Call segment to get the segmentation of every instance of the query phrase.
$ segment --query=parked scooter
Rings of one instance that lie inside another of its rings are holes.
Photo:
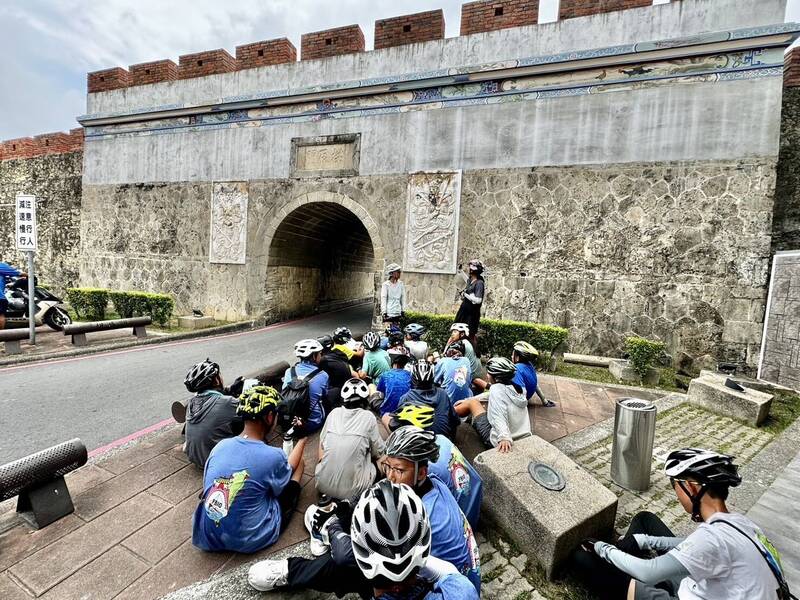
[[[44,324],[54,330],[59,331],[72,322],[70,317],[62,305],[62,300],[47,290],[36,285],[36,280],[34,280],[34,300],[35,304],[34,317],[37,326]],[[6,316],[7,327],[28,326],[28,279],[20,277],[12,280],[6,287],[6,298],[8,302],[8,310]]]

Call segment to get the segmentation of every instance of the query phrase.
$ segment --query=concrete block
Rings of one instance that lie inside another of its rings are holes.
[[[746,388],[741,392],[723,385],[727,376],[712,374],[705,370],[703,375],[691,381],[688,390],[688,401],[709,411],[744,422],[751,426],[755,427],[763,423],[770,411],[773,395],[752,389]]]
[[[639,375],[631,365],[630,361],[621,359],[613,359],[609,361],[608,366],[610,373],[616,378],[621,381],[640,382],[641,379]]]
[[[214,318],[211,316],[196,317],[198,316],[189,315],[191,316],[180,316],[178,319],[179,328],[194,329],[199,329],[213,326],[214,322]]]
[[[613,529],[617,505],[617,497],[556,447],[535,435],[515,442],[511,453],[501,454],[496,450],[485,451],[476,457],[474,463],[484,482],[483,516],[517,544],[519,550],[543,567],[548,577],[552,579],[560,567],[567,562],[571,553],[585,537],[608,539]],[[540,462],[551,466],[562,474],[567,483],[562,491],[554,491],[544,488],[531,478],[528,469],[531,462]]]

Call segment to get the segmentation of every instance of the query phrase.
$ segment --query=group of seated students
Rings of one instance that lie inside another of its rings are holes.
[[[219,366],[208,360],[192,367],[184,382],[195,395],[187,405],[186,452],[192,462],[204,468],[203,492],[193,518],[193,544],[202,550],[253,553],[274,544],[298,505],[308,435],[320,431],[315,483],[319,500],[304,513],[313,559],[298,557],[258,562],[249,569],[248,581],[256,590],[310,590],[342,596],[352,592],[364,598],[478,598],[480,594],[480,561],[473,530],[478,523],[482,494],[482,480],[454,443],[457,426],[468,420],[486,446],[512,452],[514,441],[531,435],[529,406],[537,396],[550,405],[538,390],[534,348],[523,340],[514,345],[511,359],[494,357],[483,367],[466,338],[466,328],[456,322],[441,358],[428,351],[421,326],[364,335],[363,343],[355,342],[346,327],[337,329],[332,336],[298,341],[294,350],[299,362],[285,372],[281,391],[262,385],[249,386],[236,398],[226,393]],[[635,516],[628,533],[614,545],[587,539],[576,552],[575,565],[591,590],[602,598],[641,599],[783,598],[773,591],[780,572],[778,554],[753,522],[726,512],[727,489],[740,481],[731,457],[690,448],[671,454],[666,467],[679,501],[703,526],[685,540],[676,537],[651,513]],[[288,397],[304,398],[309,407],[282,427],[283,449],[269,445]],[[384,442],[380,425],[392,433]]]

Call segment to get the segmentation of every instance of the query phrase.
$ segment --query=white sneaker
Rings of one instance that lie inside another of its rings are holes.
[[[260,561],[251,566],[248,573],[248,581],[251,586],[257,590],[264,592],[273,590],[274,588],[287,585],[288,581],[288,561],[285,559],[281,560],[266,560]]]
[[[316,531],[313,525],[314,519],[319,506],[311,504],[305,512],[304,521],[310,536],[310,541],[309,543],[311,555],[318,557],[324,555],[329,549],[329,539],[327,535],[327,520],[321,531]]]

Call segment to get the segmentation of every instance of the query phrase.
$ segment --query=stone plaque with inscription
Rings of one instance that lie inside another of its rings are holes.
[[[292,150],[290,166],[293,177],[334,177],[353,176],[358,174],[360,155],[360,134],[342,134],[329,136],[320,136],[305,138],[293,138],[292,143]]]
[[[435,273],[455,273],[457,269],[456,260],[459,220],[461,180],[461,171],[420,172],[410,174],[409,178],[407,198],[407,212],[403,263],[405,271]]]
[[[248,198],[248,190],[246,182],[221,182],[213,184],[213,189],[211,207],[211,227],[209,261],[213,263],[234,264],[245,264],[246,258],[246,241]]]

